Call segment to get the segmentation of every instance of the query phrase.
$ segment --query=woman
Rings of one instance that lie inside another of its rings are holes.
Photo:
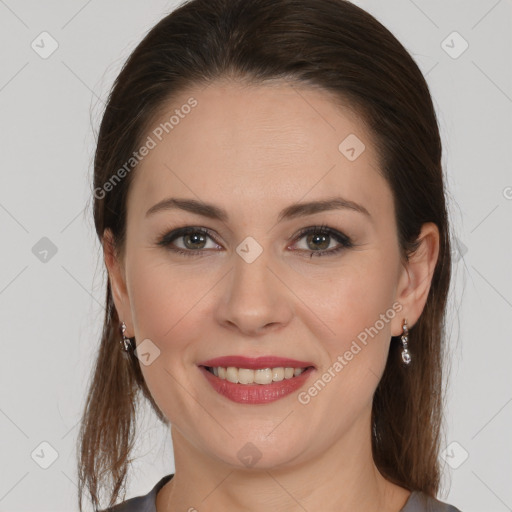
[[[115,81],[99,131],[94,174],[94,220],[109,275],[103,335],[82,422],[79,448],[80,510],[85,487],[97,508],[100,488],[107,488],[112,508],[127,475],[138,392],[148,400],[160,420],[171,428],[176,474],[164,476],[147,495],[125,501],[115,511],[233,510],[382,511],[458,510],[436,499],[441,478],[438,458],[442,432],[444,322],[451,264],[439,131],[428,87],[417,65],[396,38],[368,13],[344,0],[191,0],[160,21],[136,48]]]

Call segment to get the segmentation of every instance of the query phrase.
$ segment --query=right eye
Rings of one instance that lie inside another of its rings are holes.
[[[198,255],[201,252],[205,252],[204,249],[215,249],[221,247],[215,242],[214,247],[206,247],[209,238],[210,240],[215,241],[212,233],[209,229],[189,226],[173,230],[161,236],[157,245],[165,247],[174,252],[188,256]],[[182,245],[176,245],[174,240],[179,240]]]

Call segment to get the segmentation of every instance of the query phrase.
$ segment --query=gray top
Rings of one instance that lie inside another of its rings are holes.
[[[153,488],[148,494],[129,499],[109,509],[99,512],[156,512],[156,496],[158,492],[175,474],[171,474],[163,477]],[[440,501],[427,495],[420,491],[412,491],[406,503],[399,512],[462,512],[453,506]]]

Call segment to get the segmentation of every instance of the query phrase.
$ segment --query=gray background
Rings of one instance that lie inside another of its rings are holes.
[[[122,0],[27,1],[0,0],[0,121],[1,161],[0,215],[3,263],[0,267],[0,324],[2,328],[0,370],[0,511],[76,511],[75,442],[89,374],[102,326],[105,277],[99,244],[96,239],[89,204],[94,139],[106,95],[124,60],[147,31],[173,7],[175,2]],[[427,78],[436,105],[444,143],[444,157],[455,238],[455,285],[451,297],[449,319],[452,366],[447,414],[448,427],[442,499],[458,506],[464,512],[512,510],[512,404],[511,367],[512,274],[511,270],[512,196],[511,150],[512,100],[512,0],[435,1],[417,0],[360,1],[356,3],[374,15],[397,36],[415,58]],[[164,475],[174,471],[170,435],[147,410],[138,420],[144,432],[136,453],[140,456],[130,474],[127,497],[145,493]],[[30,45],[45,30],[59,43],[56,51],[44,60]],[[465,40],[470,45],[461,55]]]

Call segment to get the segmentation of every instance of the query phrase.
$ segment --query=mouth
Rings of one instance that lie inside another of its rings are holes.
[[[271,356],[255,358],[249,358],[241,356],[227,356],[201,362],[197,366],[206,379],[207,383],[220,395],[234,402],[246,404],[264,404],[278,400],[296,391],[305,384],[316,370],[312,363]]]
[[[267,385],[273,382],[279,382],[296,378],[314,366],[298,367],[272,367],[254,369],[229,366],[228,367],[218,366],[213,367],[200,365],[213,375],[221,380],[225,380],[234,384],[251,385]]]

